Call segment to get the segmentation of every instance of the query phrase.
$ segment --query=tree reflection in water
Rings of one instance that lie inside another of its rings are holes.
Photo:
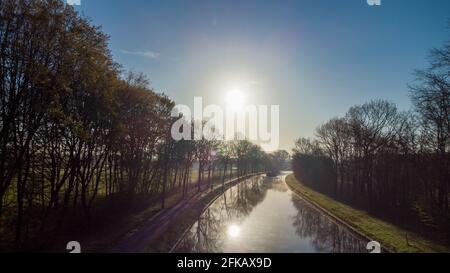
[[[292,202],[298,211],[297,215],[293,217],[293,224],[296,229],[296,233],[303,238],[311,238],[311,242],[317,250],[318,252],[347,253],[357,253],[366,252],[364,242],[351,233],[345,228],[331,220],[330,218],[313,208],[303,200],[295,195],[291,195]]]
[[[180,242],[175,251],[180,252],[208,253],[229,251],[229,245],[246,246],[237,250],[245,249],[253,252],[268,251],[272,252],[271,246],[274,250],[286,252],[365,252],[364,244],[346,229],[335,223],[299,198],[288,189],[282,178],[268,178],[264,176],[258,176],[247,180],[228,190],[208,207]],[[263,227],[274,227],[271,237],[265,236]],[[285,220],[281,223],[278,218],[274,220],[273,215],[283,215],[286,214]],[[241,228],[247,220],[247,229],[245,235]],[[293,230],[289,232],[282,231],[280,227],[288,227]],[[280,246],[280,242],[291,242],[286,247]],[[250,222],[250,216],[254,216]],[[264,242],[264,248],[260,247]],[[259,213],[254,212],[259,209]]]

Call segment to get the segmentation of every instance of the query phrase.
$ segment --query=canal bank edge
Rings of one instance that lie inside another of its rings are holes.
[[[378,241],[382,246],[384,252],[450,252],[449,248],[426,239],[414,233],[405,230],[384,221],[371,216],[366,212],[352,208],[331,198],[326,196],[307,187],[297,180],[293,174],[286,176],[286,183],[291,190],[303,199],[330,217],[348,228],[356,234],[369,241]]]
[[[172,253],[183,239],[185,235],[191,228],[195,223],[200,215],[218,198],[226,191],[230,188],[249,178],[263,174],[263,172],[258,172],[260,173],[255,173],[246,175],[226,181],[223,189],[221,184],[216,185],[213,190],[206,190],[210,191],[200,199],[194,204],[190,207],[186,208],[184,212],[172,222],[170,228],[169,226],[170,232],[163,236],[166,238],[162,238],[158,241],[161,244],[152,249],[146,250],[149,252],[166,252]],[[183,223],[184,219],[188,219],[189,224]],[[193,214],[195,214],[195,219],[189,219]],[[173,231],[177,228],[181,228],[181,231],[177,230]]]

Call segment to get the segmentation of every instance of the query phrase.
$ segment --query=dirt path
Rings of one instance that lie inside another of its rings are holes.
[[[215,186],[212,190],[206,185],[204,187],[201,191],[179,202],[175,205],[169,208],[163,209],[152,217],[135,232],[118,243],[112,250],[112,252],[119,253],[139,253],[144,252],[164,233],[185,210],[196,205],[201,200],[205,197],[212,191],[223,186],[220,184]],[[226,182],[226,189],[240,181],[252,176],[254,175],[250,175],[243,177],[234,179]]]

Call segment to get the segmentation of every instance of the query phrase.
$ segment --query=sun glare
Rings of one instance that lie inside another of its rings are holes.
[[[239,111],[243,109],[245,105],[246,101],[245,94],[239,89],[234,89],[229,91],[228,92],[225,99],[225,100],[227,108],[233,111]]]
[[[235,238],[239,236],[240,232],[240,230],[239,226],[232,224],[234,225],[230,225],[228,229],[228,234],[231,238]]]

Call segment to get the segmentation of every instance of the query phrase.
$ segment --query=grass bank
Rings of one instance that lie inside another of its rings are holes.
[[[286,182],[290,189],[318,207],[324,210],[341,221],[345,223],[358,232],[370,238],[379,242],[384,247],[394,252],[405,252],[409,253],[422,252],[450,252],[449,248],[436,242],[431,241],[417,234],[398,227],[392,224],[374,217],[364,211],[355,209],[349,206],[339,202],[323,194],[317,192],[307,187],[299,182],[294,175],[290,175],[286,178]]]

